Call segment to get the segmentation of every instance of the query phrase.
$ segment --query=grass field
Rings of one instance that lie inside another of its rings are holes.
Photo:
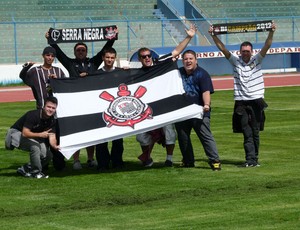
[[[299,98],[300,87],[267,88],[265,96],[269,107],[266,112],[267,119],[264,132],[261,132],[260,168],[239,168],[238,165],[244,162],[243,139],[241,134],[233,134],[231,128],[231,119],[233,104],[232,91],[217,91],[212,97],[212,111],[211,126],[222,161],[222,172],[213,172],[209,167],[201,145],[193,132],[194,148],[197,162],[195,168],[179,168],[181,155],[177,144],[174,155],[175,168],[164,168],[165,150],[160,146],[156,146],[153,153],[154,165],[151,169],[144,169],[137,160],[140,148],[134,137],[125,138],[125,147],[124,158],[126,165],[125,170],[99,174],[95,170],[85,168],[79,172],[72,170],[72,160],[68,161],[67,170],[57,173],[51,166],[49,170],[50,179],[27,179],[16,174],[16,169],[29,160],[28,153],[17,150],[11,151],[4,150],[4,138],[7,128],[26,111],[35,107],[34,102],[12,103],[0,103],[0,137],[2,141],[0,145],[0,225],[2,230],[33,229],[158,229],[298,229],[300,225],[300,106]],[[86,153],[82,151],[81,156],[82,162],[86,162]]]

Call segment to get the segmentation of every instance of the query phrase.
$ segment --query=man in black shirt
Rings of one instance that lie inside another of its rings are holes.
[[[6,136],[5,144],[7,149],[12,149],[15,147],[20,149],[26,151],[30,152],[30,163],[23,166],[18,169],[17,172],[24,176],[36,178],[47,178],[49,177],[42,172],[43,168],[47,167],[49,163],[52,158],[52,153],[50,150],[50,146],[57,151],[59,150],[55,133],[56,122],[54,115],[56,111],[57,105],[57,99],[54,97],[50,97],[45,100],[44,107],[41,109],[33,110],[26,113],[13,124],[9,130]]]

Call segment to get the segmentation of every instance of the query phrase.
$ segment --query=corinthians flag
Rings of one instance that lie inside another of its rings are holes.
[[[57,115],[60,132],[60,145],[62,154],[68,159],[72,156],[74,152],[85,147],[155,129],[179,121],[188,119],[194,117],[201,117],[203,109],[201,106],[187,102],[185,97],[181,77],[176,62],[166,62],[144,69],[127,69],[129,70],[118,69],[112,72],[102,72],[85,78],[51,79],[51,84],[54,96],[58,99]]]

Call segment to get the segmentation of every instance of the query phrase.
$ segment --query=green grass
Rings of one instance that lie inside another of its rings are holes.
[[[177,144],[174,155],[176,167],[164,169],[165,151],[161,146],[155,146],[153,156],[155,163],[151,169],[142,168],[136,157],[140,154],[140,148],[134,137],[126,137],[124,157],[126,168],[122,171],[115,171],[99,174],[94,170],[85,168],[79,172],[72,171],[72,160],[68,161],[67,170],[58,173],[51,167],[49,171],[50,178],[38,180],[20,177],[16,173],[16,168],[28,161],[28,153],[17,150],[11,151],[4,150],[4,140],[0,145],[0,223],[1,229],[111,229],[298,229],[300,221],[300,106],[299,99],[300,87],[267,88],[265,96],[269,107],[266,112],[267,119],[264,132],[261,132],[260,162],[262,166],[258,168],[239,168],[238,165],[244,162],[243,139],[241,134],[234,134],[231,130],[231,118],[233,106],[232,91],[217,91],[212,97],[213,111],[211,121],[211,126],[222,161],[222,171],[214,172],[209,169],[202,147],[195,134],[192,134],[196,159],[196,168],[179,168],[181,155]],[[3,141],[6,130],[14,121],[26,111],[34,108],[34,102],[22,103],[0,103],[0,137]],[[82,162],[86,162],[86,153],[82,151],[81,156]]]

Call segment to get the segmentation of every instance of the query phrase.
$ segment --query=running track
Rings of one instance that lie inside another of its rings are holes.
[[[32,93],[30,88],[26,86],[21,86],[19,87],[0,87],[0,102],[16,102],[29,101],[34,100]],[[266,88],[270,87],[293,86],[300,86],[300,73],[287,73],[283,74],[264,74],[265,84]],[[215,90],[229,90],[233,89],[233,76],[228,76],[226,77],[213,77],[213,83]]]

